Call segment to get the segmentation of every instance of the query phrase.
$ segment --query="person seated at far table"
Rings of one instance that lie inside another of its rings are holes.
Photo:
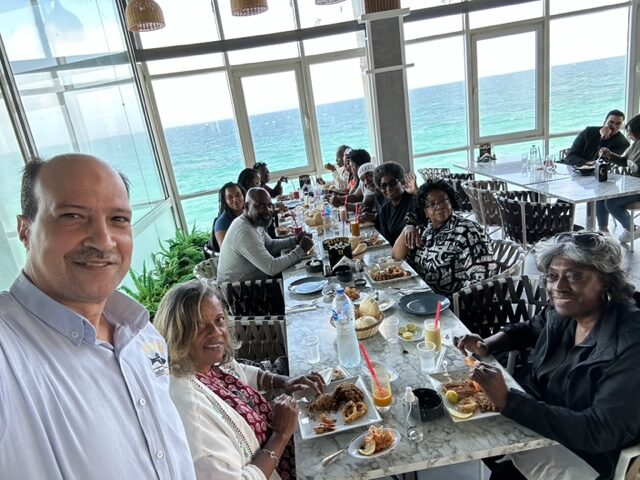
[[[325,168],[331,172],[333,183],[333,187],[338,190],[345,190],[348,186],[350,173],[346,166],[347,161],[345,156],[345,152],[352,149],[346,145],[341,145],[336,152],[336,165],[329,163],[325,164]]]
[[[318,394],[324,390],[323,380],[318,373],[293,378],[272,374],[251,366],[240,364],[234,360],[234,337],[232,327],[218,290],[197,279],[173,287],[161,301],[154,323],[166,340],[170,359],[170,394],[184,425],[197,480],[276,479],[296,479],[294,451],[292,437],[297,427],[298,408],[294,399],[287,394],[309,387]],[[270,404],[259,390],[271,391],[275,389],[285,391]]]
[[[605,147],[614,153],[621,155],[630,144],[620,131],[625,119],[624,113],[618,110],[612,110],[607,115],[603,127],[593,126],[587,127],[576,137],[563,162],[568,165],[581,166],[595,161],[601,148]]]
[[[456,194],[450,184],[441,180],[430,180],[419,188],[414,207],[414,216],[417,222],[424,225],[416,248],[408,248],[405,229],[397,239],[393,248],[393,257],[397,259],[406,259],[416,271],[435,292],[450,297],[456,292],[472,284],[486,279],[496,274],[497,268],[493,254],[493,242],[482,227],[473,221],[457,215],[454,211],[458,206]]]
[[[242,214],[244,210],[244,199],[245,191],[239,184],[232,182],[228,182],[219,190],[219,211],[218,215],[214,221],[208,245],[212,251],[219,252],[219,251],[227,231],[234,219]]]
[[[302,232],[294,237],[278,239],[273,239],[266,234],[265,229],[269,227],[273,219],[274,207],[268,192],[261,188],[252,188],[247,192],[245,200],[244,213],[235,220],[228,229],[220,253],[217,278],[219,282],[233,282],[249,280],[267,279],[280,274],[283,270],[296,263],[313,247],[313,242],[309,234]],[[277,258],[273,256],[284,249],[294,249],[287,254]]]
[[[282,184],[283,182],[287,183],[289,179],[285,176],[281,176],[278,180],[274,188],[269,187],[268,183],[270,179],[270,173],[266,163],[262,162],[259,162],[254,165],[254,169],[260,176],[260,187],[267,191],[270,195],[273,198],[277,197],[283,193],[283,189]]]
[[[453,339],[459,349],[477,354],[481,357],[501,351],[532,348],[529,365],[520,384],[525,391],[507,388],[501,371],[484,363],[477,364],[471,375],[502,415],[560,444],[556,446],[511,454],[511,462],[497,463],[491,479],[611,479],[621,450],[640,441],[640,404],[636,397],[640,387],[640,375],[636,374],[640,353],[640,313],[633,300],[634,287],[627,280],[622,263],[622,249],[615,240],[596,232],[566,232],[536,245],[535,258],[538,269],[542,272],[550,304],[538,315],[526,322],[507,324],[502,331],[485,339],[473,334]]]
[[[252,188],[256,187],[260,187],[261,177],[259,173],[255,170],[251,168],[244,168],[240,173],[238,177],[237,183],[247,192]]]
[[[376,188],[380,191],[384,198],[382,202],[377,203],[377,220],[376,227],[389,243],[393,245],[405,226],[405,218],[409,210],[412,208],[414,196],[409,193],[405,190],[405,172],[402,166],[398,163],[389,161],[377,166],[374,172],[374,181]]]
[[[330,202],[334,206],[339,206],[344,203],[344,197],[347,196],[348,201],[357,202],[362,201],[363,195],[359,178],[357,174],[360,166],[371,162],[371,156],[365,149],[347,149],[345,153],[346,163],[346,167],[350,174],[348,188],[343,191],[334,190]]]
[[[596,207],[596,214],[600,231],[608,232],[607,226],[610,213],[620,222],[624,229],[624,231],[618,239],[622,242],[630,242],[631,238],[631,233],[629,229],[631,221],[631,214],[624,206],[629,203],[640,201],[640,194],[636,194],[623,197],[619,197],[597,202]],[[629,174],[638,177],[640,176],[640,132],[640,115],[636,115],[627,123],[626,127],[627,137],[634,142],[625,153],[621,155],[616,154],[606,147],[600,150],[600,155],[607,160],[613,163],[627,168]],[[633,226],[636,232],[640,229],[636,226]]]

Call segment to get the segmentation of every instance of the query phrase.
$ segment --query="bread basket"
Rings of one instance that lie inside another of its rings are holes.
[[[371,337],[375,335],[378,331],[384,319],[384,313],[380,312],[377,322],[369,326],[362,328],[355,328],[356,334],[358,340],[363,340]],[[331,326],[335,328],[335,323],[331,317],[329,321]]]

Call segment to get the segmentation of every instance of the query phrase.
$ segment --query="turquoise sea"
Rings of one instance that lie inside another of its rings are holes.
[[[587,125],[601,124],[607,111],[614,108],[624,109],[625,87],[625,57],[616,58],[552,67],[550,83],[551,108],[550,113],[551,133],[578,130]],[[165,133],[180,193],[184,195],[217,188],[228,181],[235,181],[239,172],[244,166],[234,121],[230,119],[208,123],[168,128]],[[467,134],[464,84],[459,82],[410,90],[410,102],[414,150],[416,154],[467,146]],[[484,122],[481,126],[482,133],[496,133],[533,127],[535,93],[531,88],[534,72],[530,71],[483,78],[479,86],[481,98],[480,108]],[[268,162],[271,172],[306,165],[306,153],[302,140],[302,123],[297,111],[282,111],[250,117],[257,159]],[[160,183],[154,172],[155,167],[146,135],[138,135],[97,139],[81,148],[110,161],[130,177],[133,185],[132,197],[133,203],[162,198]],[[358,99],[316,106],[323,162],[333,161],[337,146],[344,143],[353,147],[370,149],[364,100]],[[208,229],[217,212],[217,195],[198,198],[183,202],[188,223]],[[466,159],[464,152],[416,159],[416,167],[433,166],[447,166]],[[517,145],[495,147],[498,155],[518,155],[534,142],[524,142]],[[568,147],[573,138],[564,138],[551,140],[551,152]],[[40,152],[45,156],[62,152],[65,148],[49,147]],[[18,191],[19,185],[6,185],[12,190]]]

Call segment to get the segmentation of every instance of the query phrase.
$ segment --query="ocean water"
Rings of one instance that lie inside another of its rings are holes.
[[[586,125],[600,125],[607,111],[614,108],[624,109],[625,57],[617,57],[552,67],[550,79],[550,117],[551,133],[581,129]],[[214,189],[229,181],[235,181],[244,164],[234,121],[230,119],[208,123],[168,128],[165,134],[180,194],[185,194]],[[422,153],[465,146],[467,142],[467,126],[464,83],[460,82],[417,89],[409,91],[414,153]],[[533,71],[482,78],[479,87],[481,99],[480,106],[483,122],[480,127],[482,133],[497,133],[533,127],[535,116],[534,108]],[[250,122],[257,159],[268,163],[271,172],[305,165],[307,156],[302,139],[302,124],[298,111],[292,110],[252,116]],[[132,201],[138,203],[160,199],[162,193],[149,143],[144,134],[92,140],[84,149],[110,161],[132,180]],[[357,99],[316,106],[323,162],[334,161],[335,150],[341,144],[371,150],[371,142],[368,135],[364,99]],[[217,213],[217,195],[182,202],[188,224],[208,229]],[[416,167],[433,166],[445,167],[467,158],[463,153],[416,159]],[[531,141],[511,146],[500,146],[496,148],[501,154],[519,155]],[[571,137],[551,141],[552,149],[570,147]],[[12,192],[18,186],[6,184],[16,180],[5,176],[0,185]],[[48,147],[42,152],[45,156],[61,152],[55,147]]]

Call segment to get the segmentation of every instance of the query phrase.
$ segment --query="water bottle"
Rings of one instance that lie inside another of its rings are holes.
[[[323,229],[324,227],[325,232],[328,232],[331,228],[332,220],[331,215],[332,217],[332,210],[331,206],[328,201],[325,200],[322,205]]]
[[[531,170],[536,168],[537,152],[537,147],[534,145],[532,145],[529,152],[529,169]]]
[[[332,318],[335,324],[337,335],[337,345],[338,357],[340,365],[346,368],[353,368],[359,366],[360,362],[360,355],[355,328],[355,313],[353,305],[350,299],[344,295],[344,288],[338,288],[332,306]]]

